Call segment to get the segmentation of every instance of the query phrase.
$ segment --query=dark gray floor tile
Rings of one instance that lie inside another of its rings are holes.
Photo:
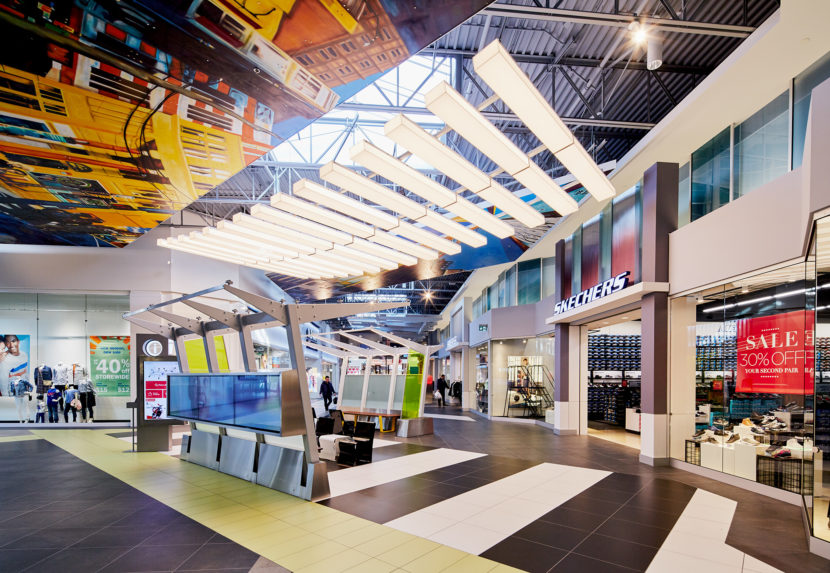
[[[646,546],[602,535],[594,534],[574,548],[573,552],[592,558],[601,557],[603,561],[641,571],[645,570],[657,552],[656,548]]]
[[[149,528],[139,528],[128,526],[106,526],[78,541],[72,546],[77,548],[84,547],[133,547],[140,544],[154,533]]]
[[[587,531],[571,528],[563,525],[541,521],[536,521],[515,533],[512,537],[516,537],[565,550],[571,550],[589,535]]]
[[[604,523],[597,529],[596,533],[657,548],[659,548],[665,540],[671,530],[652,526],[639,522],[633,522],[614,517]]]
[[[210,569],[249,568],[259,559],[259,555],[239,545],[208,544],[202,547],[183,564],[178,569],[183,570],[206,570]]]
[[[541,517],[540,521],[559,524],[589,532],[595,529],[608,518],[607,516],[583,511],[566,507],[559,507]]]
[[[0,550],[0,571],[9,572],[19,572],[56,553],[57,551],[53,549],[46,551],[33,551],[30,549],[11,549],[5,548]]]
[[[28,569],[26,573],[89,573],[100,569],[115,559],[127,549],[119,547],[112,547],[108,548],[69,548],[54,554]]]
[[[68,527],[48,527],[36,531],[28,536],[21,538],[14,542],[14,547],[18,549],[34,549],[65,548],[75,543],[79,540],[97,531],[100,528]]]
[[[574,553],[571,553],[563,559],[552,569],[552,573],[629,573],[636,570],[631,569]]]
[[[216,534],[213,530],[198,523],[192,521],[188,523],[175,523],[165,527],[148,538],[141,544],[145,545],[199,545],[207,542]]]
[[[102,573],[120,573],[162,571],[174,571],[199,549],[200,545],[180,545],[178,546],[141,546],[133,548],[114,560],[101,570]]]
[[[531,573],[546,572],[567,554],[566,551],[515,537],[511,537],[503,541],[481,554],[481,556]]]

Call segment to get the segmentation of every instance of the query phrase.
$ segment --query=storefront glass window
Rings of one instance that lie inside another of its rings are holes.
[[[540,301],[541,291],[541,271],[540,258],[527,261],[518,262],[518,276],[517,303],[520,305],[534,303]]]
[[[789,100],[789,93],[785,92],[756,113],[734,128],[734,174],[735,198],[739,197],[786,173],[788,168]]]
[[[691,182],[690,163],[687,162],[679,168],[678,203],[678,228],[682,227],[690,222],[691,190]]]
[[[613,203],[609,202],[603,209],[600,215],[600,245],[599,282],[605,281],[611,277],[612,256],[613,248]]]
[[[488,306],[488,310],[498,308],[498,285],[497,283],[490,286],[487,290]]]
[[[671,455],[690,463],[807,496],[812,490],[812,474],[813,454],[813,384],[815,327],[813,306],[814,280],[808,264],[802,263],[747,278],[699,293],[696,298],[685,297],[672,301],[672,330],[675,336],[690,338],[687,345],[694,348],[694,360],[673,351],[672,360],[678,363],[673,370],[671,397]]]
[[[517,299],[517,282],[516,277],[517,273],[516,266],[512,265],[506,272],[506,306],[515,306]]]
[[[582,227],[578,227],[572,236],[573,260],[573,269],[571,279],[571,289],[572,293],[579,293],[582,289]]]
[[[101,420],[128,420],[129,414],[124,401],[131,395],[129,323],[122,319],[122,313],[129,311],[129,295],[21,293],[0,293],[0,392],[5,399],[0,399],[0,421],[36,421],[38,394],[47,395],[50,388],[57,388],[62,394],[73,384],[82,392],[94,394],[93,409],[74,413],[62,400],[58,406],[56,423],[89,416]]]
[[[553,295],[555,288],[555,257],[542,258],[542,299]]]
[[[498,307],[502,308],[508,305],[506,301],[506,272],[499,273],[498,282]]]
[[[693,221],[728,203],[730,199],[730,127],[722,131],[692,154],[691,183],[691,220]]]
[[[804,148],[806,137],[807,124],[812,90],[830,76],[830,54],[827,54],[805,71],[794,79],[793,86],[793,139],[792,164],[793,168],[800,167],[803,161]]]
[[[815,335],[814,424],[813,439],[815,463],[811,466],[805,465],[805,482],[812,482],[814,487],[804,499],[813,531],[813,535],[826,541],[830,541],[830,477],[822,468],[824,452],[830,452],[830,285],[830,225],[830,216],[817,221],[814,235],[815,301]]]

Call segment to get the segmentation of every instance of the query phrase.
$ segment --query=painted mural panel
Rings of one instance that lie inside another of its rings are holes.
[[[0,0],[0,22],[3,48],[0,52],[0,242],[122,247],[201,196],[285,139],[486,5],[482,0],[443,1],[435,0],[229,0],[81,0],[47,3],[30,0]]]

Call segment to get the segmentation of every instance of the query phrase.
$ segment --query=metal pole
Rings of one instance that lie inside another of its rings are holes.
[[[290,360],[297,372],[299,383],[302,406],[305,414],[306,432],[303,436],[303,440],[307,463],[315,463],[319,462],[315,431],[307,379],[300,325],[297,305],[288,303],[285,307],[286,315],[288,320],[286,325]]]

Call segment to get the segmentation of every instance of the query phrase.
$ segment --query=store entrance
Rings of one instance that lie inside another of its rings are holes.
[[[621,315],[601,319],[583,326],[588,330],[587,409],[588,435],[640,450],[641,340],[640,310],[636,309]]]

